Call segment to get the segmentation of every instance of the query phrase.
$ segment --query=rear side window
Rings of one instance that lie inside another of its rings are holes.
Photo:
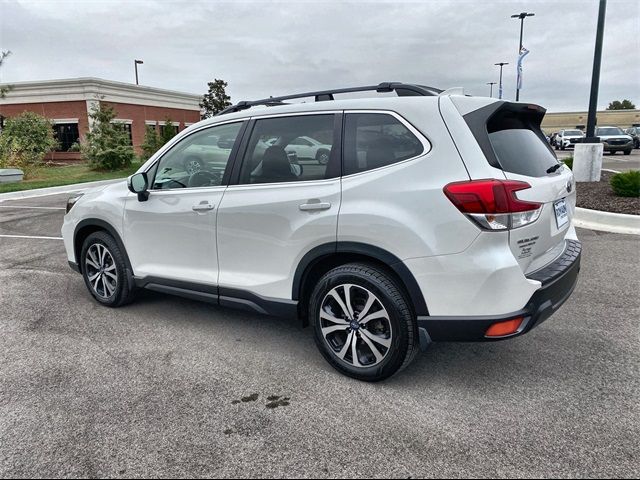
[[[422,143],[408,128],[392,115],[379,113],[347,113],[345,121],[343,159],[344,175],[362,172],[389,165],[423,154],[424,148]]]
[[[549,147],[539,126],[540,122],[535,113],[519,112],[504,110],[493,115],[487,123],[487,129],[489,142],[500,168],[504,171],[521,175],[535,177],[547,176],[547,170],[558,163],[554,154]]]
[[[320,114],[318,115],[288,116],[256,120],[243,161],[240,176],[240,184],[255,184],[319,180],[329,178],[328,165],[332,157],[334,138],[334,114]]]

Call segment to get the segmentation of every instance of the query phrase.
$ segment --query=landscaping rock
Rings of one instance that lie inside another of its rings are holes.
[[[614,194],[609,182],[614,173],[603,171],[599,182],[578,182],[576,187],[577,195],[577,206],[588,209],[619,213],[640,215],[640,198],[628,197],[619,197]]]

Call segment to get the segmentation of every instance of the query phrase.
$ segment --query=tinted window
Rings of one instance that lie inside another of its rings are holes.
[[[568,130],[564,132],[564,135],[569,136],[581,136],[582,134],[582,132],[578,130]]]
[[[257,120],[253,129],[242,164],[240,184],[273,183],[324,179],[327,175],[327,169],[333,147],[334,127],[334,114],[324,114],[273,118]]]
[[[389,165],[420,155],[424,150],[423,144],[409,129],[393,116],[388,114],[366,113],[352,113],[346,115],[344,138],[344,175],[361,172]]]
[[[218,186],[221,185],[223,175],[228,163],[232,148],[240,130],[242,123],[233,123],[207,128],[184,138],[171,148],[160,160],[153,185],[154,189]]]
[[[556,158],[547,145],[532,129],[508,129],[494,132],[489,134],[490,143],[503,170],[509,172],[527,176],[538,177],[547,175],[547,170],[558,163]]]

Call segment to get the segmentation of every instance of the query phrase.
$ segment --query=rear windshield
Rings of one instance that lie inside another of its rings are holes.
[[[490,133],[489,138],[499,163],[504,171],[526,176],[539,177],[547,175],[547,170],[558,163],[554,155],[533,131],[526,129],[510,129]]]

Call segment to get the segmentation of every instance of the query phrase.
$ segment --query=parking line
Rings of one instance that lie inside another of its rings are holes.
[[[49,207],[31,206],[9,205],[0,205],[0,208],[17,209],[32,209],[53,210],[66,210],[66,207]]]
[[[0,238],[6,238],[27,239],[33,239],[54,240],[63,240],[63,238],[61,237],[36,236],[26,235],[18,235],[0,234]]]

